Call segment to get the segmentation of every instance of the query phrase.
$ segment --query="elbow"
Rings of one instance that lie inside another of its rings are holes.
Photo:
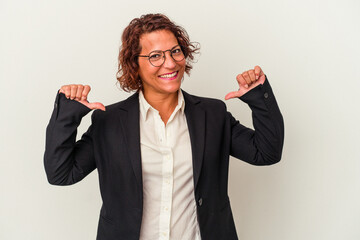
[[[273,165],[278,163],[279,161],[280,163],[281,157],[282,156],[276,156],[278,157],[274,157],[272,158],[267,160],[265,165]]]
[[[278,150],[273,152],[273,154],[265,156],[263,154],[264,161],[266,164],[264,165],[272,165],[277,163],[281,161],[282,157],[282,146],[278,148]]]
[[[282,157],[283,143],[283,138],[281,138],[276,144],[265,153],[260,154],[260,160],[261,158],[264,164],[262,165],[272,165],[277,163],[281,161]]]
[[[48,158],[45,154],[44,161],[44,167],[48,183],[52,185],[61,186],[71,185],[75,182],[73,181],[72,180],[72,175],[70,169],[62,164],[59,164],[53,159]]]
[[[47,179],[49,184],[51,185],[58,186],[65,186],[72,185],[72,183],[68,181],[67,181],[64,179],[57,178],[52,176],[47,175]]]
[[[47,178],[48,183],[52,185],[60,186],[64,186],[71,185],[74,183],[69,176],[69,174],[67,174],[61,173],[45,166],[45,170]]]
[[[258,152],[255,157],[255,161],[253,161],[254,164],[252,165],[263,166],[273,165],[275,164],[279,162],[280,162],[282,153],[281,154],[281,150],[280,152],[269,155]]]
[[[61,182],[56,181],[53,179],[47,178],[49,184],[51,185],[58,186],[62,186]]]
[[[260,166],[267,166],[277,164],[279,161],[280,163],[281,158],[273,158],[269,159],[263,159],[260,161],[255,162],[254,166],[255,165]]]
[[[49,184],[51,185],[58,186],[62,186],[67,185],[62,182],[57,180],[58,179],[52,178],[48,176],[47,179]]]

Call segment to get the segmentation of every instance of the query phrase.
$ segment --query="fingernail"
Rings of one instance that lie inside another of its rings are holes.
[[[246,84],[245,87],[246,88],[250,87]]]
[[[260,75],[256,75],[256,80],[258,80],[259,76]]]

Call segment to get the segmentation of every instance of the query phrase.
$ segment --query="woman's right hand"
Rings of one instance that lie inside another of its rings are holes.
[[[65,85],[60,88],[59,93],[61,93],[65,94],[66,98],[73,100],[75,100],[81,103],[87,107],[91,109],[99,109],[105,111],[105,107],[102,103],[98,102],[90,103],[88,102],[87,97],[91,89],[89,85],[69,84],[71,85]]]

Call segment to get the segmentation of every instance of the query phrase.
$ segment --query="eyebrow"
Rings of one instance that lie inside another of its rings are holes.
[[[180,45],[178,44],[169,49],[163,51],[161,50],[154,50],[148,53],[148,55],[152,53],[153,52],[162,52],[170,50],[172,50],[177,47],[180,47]]]

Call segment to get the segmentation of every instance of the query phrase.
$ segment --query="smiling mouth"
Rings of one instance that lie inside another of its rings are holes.
[[[175,71],[175,72],[167,74],[159,75],[159,78],[171,80],[176,78],[178,74],[178,71]]]

